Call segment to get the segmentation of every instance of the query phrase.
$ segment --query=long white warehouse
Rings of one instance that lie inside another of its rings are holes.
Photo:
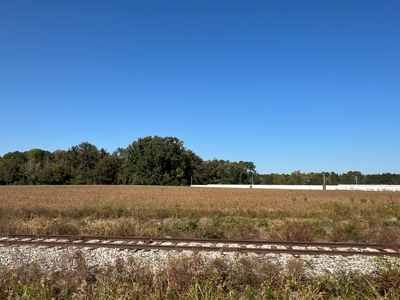
[[[243,188],[266,189],[275,189],[298,190],[323,190],[323,185],[241,185],[219,184],[209,184],[207,185],[192,185],[192,187],[211,188]],[[338,184],[340,185],[326,185],[326,190],[351,190],[374,191],[400,191],[400,185],[360,185],[342,184],[344,185]]]

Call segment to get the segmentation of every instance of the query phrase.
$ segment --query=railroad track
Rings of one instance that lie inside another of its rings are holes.
[[[191,238],[169,238],[147,237],[127,237],[105,236],[81,235],[77,236],[67,235],[45,235],[12,234],[0,237],[0,245],[7,246],[30,246],[67,247],[110,248],[141,250],[171,250],[212,251],[246,253],[250,252],[262,254],[273,253],[277,254],[308,255],[335,255],[348,256],[352,255],[379,256],[387,256],[400,257],[400,245],[369,244],[349,243],[297,242],[286,242],[259,240],[226,240]]]

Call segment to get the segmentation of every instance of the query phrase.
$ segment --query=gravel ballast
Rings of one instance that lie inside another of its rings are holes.
[[[134,260],[140,263],[144,263],[152,266],[154,270],[162,268],[170,259],[194,255],[194,252],[190,251],[139,250],[108,248],[68,247],[69,248],[42,246],[0,246],[0,265],[11,269],[14,268],[26,267],[35,262],[39,266],[44,270],[50,271],[64,267],[71,268],[77,265],[74,258],[78,255],[84,260],[88,268],[100,268],[112,265],[121,260],[126,262]],[[362,274],[371,275],[376,271],[375,257],[371,256],[357,255],[348,256],[326,255],[301,255],[295,256],[288,254],[257,254],[253,253],[245,254],[241,254],[229,252],[200,252],[205,261],[215,259],[221,259],[230,264],[234,263],[239,258],[243,256],[267,261],[280,267],[284,268],[287,262],[294,259],[303,260],[311,276],[323,275],[354,271]]]

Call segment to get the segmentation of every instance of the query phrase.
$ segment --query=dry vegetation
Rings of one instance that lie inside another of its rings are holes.
[[[239,189],[215,189],[180,187],[140,186],[0,186],[0,233],[33,233],[118,235],[226,238],[257,238],[277,240],[322,241],[346,241],[388,243],[400,243],[400,192],[342,191],[318,191]]]
[[[0,234],[15,233],[36,233],[153,236],[188,236],[215,238],[258,238],[280,240],[319,240],[394,243],[400,243],[400,192],[320,191],[237,189],[213,189],[182,187],[129,186],[0,186]],[[115,263],[103,268],[89,268],[78,251],[68,259],[66,267],[46,273],[35,263],[18,267],[0,266],[0,299],[400,299],[400,262],[383,259],[377,260],[377,272],[373,275],[341,272],[325,276],[308,277],[312,267],[297,259],[290,260],[285,266],[273,265],[264,260],[241,257],[232,265],[217,259],[206,263],[197,254],[181,259],[174,258],[155,274],[150,265],[140,265],[135,259],[125,264],[116,259]],[[74,269],[68,268],[69,264],[76,265]]]
[[[86,263],[78,250],[73,256],[65,258],[65,266],[58,270],[54,269],[49,272],[43,271],[38,263],[12,268],[0,265],[0,299],[188,299],[220,300],[227,299],[295,299],[299,300],[336,299],[400,299],[400,263],[390,260],[376,260],[377,270],[375,276],[341,272],[337,274],[312,276],[303,261],[298,259],[289,260],[285,265],[274,264],[260,258],[239,257],[233,262],[228,263],[221,259],[206,260],[197,254],[177,258],[173,257],[158,270],[154,270],[149,263],[142,264],[136,260],[121,261],[117,257],[114,263],[101,268],[90,268]],[[68,268],[71,264],[77,267]]]

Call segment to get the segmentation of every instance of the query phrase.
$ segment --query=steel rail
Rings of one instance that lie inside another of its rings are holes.
[[[285,242],[274,242],[274,246],[284,246],[288,248],[266,248],[254,247],[254,240],[249,243],[239,240],[229,240],[235,242],[228,242],[228,240],[211,240],[213,244],[223,244],[222,246],[214,245],[204,245],[210,242],[204,243],[204,239],[168,239],[159,239],[157,243],[154,242],[154,238],[150,239],[146,238],[135,238],[134,243],[127,243],[133,240],[128,238],[119,239],[116,237],[98,237],[91,236],[89,240],[101,240],[101,238],[105,241],[122,241],[125,243],[93,242],[87,242],[74,236],[57,236],[58,239],[62,239],[62,241],[51,241],[37,240],[39,236],[25,235],[20,235],[25,239],[31,238],[31,240],[0,240],[0,245],[13,246],[11,245],[28,246],[69,247],[108,248],[128,249],[139,250],[176,250],[181,251],[185,250],[196,251],[216,251],[229,252],[248,253],[250,252],[264,254],[270,253],[281,254],[283,253],[295,255],[340,255],[345,256],[354,255],[377,256],[389,256],[400,257],[400,251],[390,252],[375,248],[376,251],[361,251],[361,247],[357,247],[361,244],[341,243],[336,243],[330,250],[318,248],[322,244],[327,247],[333,243],[303,243],[301,246],[306,247],[312,247],[315,249],[294,249]],[[199,241],[203,241],[203,245],[181,245],[183,243],[193,243],[193,240]],[[39,239],[54,239],[57,235],[42,235]],[[341,246],[337,246],[337,244],[350,246],[354,250],[349,249],[343,250]],[[143,242],[143,240],[150,242],[143,244],[137,244],[138,241]],[[300,243],[289,242],[299,247]],[[168,245],[162,244],[166,242],[173,243]],[[231,247],[227,246],[228,243],[233,244]],[[268,244],[272,246],[269,241],[263,245]],[[241,246],[235,246],[241,243]]]
[[[228,244],[251,245],[275,245],[291,247],[295,246],[306,247],[352,248],[370,248],[380,250],[389,249],[399,251],[400,249],[400,245],[396,244],[386,244],[364,243],[332,242],[315,242],[293,241],[281,241],[259,240],[248,240],[226,239],[187,238],[157,237],[144,237],[110,236],[82,235],[44,235],[40,234],[36,235],[28,234],[9,234],[2,237],[14,238],[49,239],[55,239],[78,240],[84,241],[93,240],[116,241],[142,242],[147,243],[167,242],[178,243],[197,243]]]
[[[163,245],[155,244],[157,245],[143,244],[126,244],[104,243],[89,243],[63,242],[25,241],[0,241],[0,244],[7,245],[7,246],[14,245],[46,246],[51,247],[57,246],[60,247],[69,247],[73,246],[77,247],[100,248],[114,248],[123,249],[146,250],[174,250],[181,251],[185,250],[196,251],[216,251],[227,252],[250,253],[250,252],[262,254],[272,253],[279,254],[285,253],[295,255],[340,255],[345,256],[356,255],[379,256],[391,256],[400,257],[400,253],[396,252],[379,252],[361,251],[339,250],[291,249],[293,248],[285,249],[277,249],[237,247],[200,246],[178,245]]]

